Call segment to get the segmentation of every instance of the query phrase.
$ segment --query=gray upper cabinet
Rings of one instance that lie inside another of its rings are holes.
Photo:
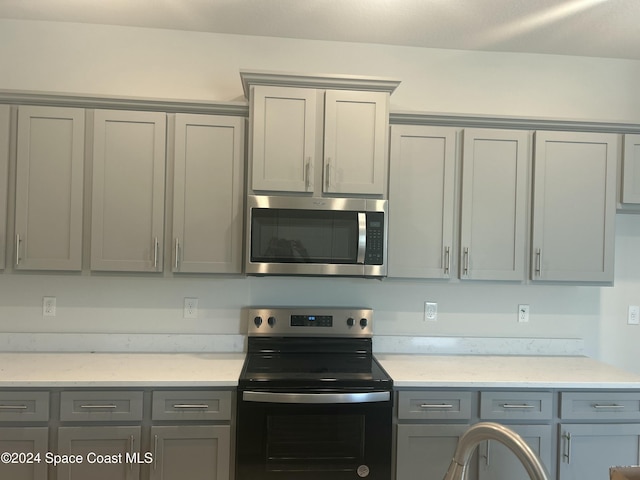
[[[166,131],[166,113],[147,112],[96,110],[94,120],[91,257],[91,270],[157,272],[163,269],[163,249]]]
[[[21,270],[80,270],[82,261],[82,236],[84,141],[85,120],[84,109],[52,107],[25,106],[18,109],[15,236],[15,268]]]
[[[390,277],[423,278],[450,278],[454,249],[455,168],[456,160],[456,128],[406,125],[393,125],[391,129],[391,149],[389,181],[389,226],[388,273]]]
[[[531,280],[586,282],[612,282],[614,266],[614,244],[616,200],[617,135],[600,133],[536,132],[535,137],[532,240],[531,257]]]
[[[6,228],[7,212],[8,166],[9,150],[9,141],[10,109],[9,105],[0,105],[0,270],[5,268],[5,252],[8,241]]]
[[[389,94],[380,92],[365,92],[342,90],[328,90],[325,95],[324,150],[324,173],[323,192],[331,193],[381,195],[385,194],[387,148],[388,113]]]
[[[484,280],[521,280],[525,279],[528,190],[529,149],[529,132],[510,130],[465,129],[463,133],[462,180],[460,244],[460,278]]]
[[[622,169],[621,204],[630,204],[637,207],[640,203],[640,134],[626,134],[624,137],[624,145]]]
[[[388,111],[389,93],[383,92],[319,89],[256,85],[251,87],[251,135],[250,148],[251,180],[249,184],[253,191],[296,192],[339,194],[385,195],[386,189]]]
[[[265,86],[256,86],[251,88],[251,157],[252,171],[251,188],[255,191],[274,191],[307,192],[314,191],[314,162],[318,161],[316,149],[316,128],[317,90],[302,88],[288,88]]]
[[[242,268],[242,227],[244,140],[244,119],[239,117],[176,114],[175,122],[174,183],[173,218],[173,271],[199,273],[240,273]]]

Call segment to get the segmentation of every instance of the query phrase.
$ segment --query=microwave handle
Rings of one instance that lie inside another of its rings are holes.
[[[365,260],[366,244],[366,212],[357,212],[358,220],[358,244],[357,257],[356,264],[364,264]]]

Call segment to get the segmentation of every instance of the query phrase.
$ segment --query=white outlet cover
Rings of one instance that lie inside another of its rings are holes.
[[[198,298],[190,297],[185,297],[184,300],[183,318],[188,319],[194,319],[198,317]]]

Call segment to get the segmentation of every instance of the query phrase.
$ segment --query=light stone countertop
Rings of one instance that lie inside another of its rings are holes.
[[[0,387],[143,387],[236,387],[245,357],[244,353],[0,353]]]
[[[517,356],[473,355],[424,355],[376,354],[377,359],[394,380],[394,387],[399,388],[424,387],[451,388],[504,388],[581,389],[640,389],[640,376],[584,356]]]

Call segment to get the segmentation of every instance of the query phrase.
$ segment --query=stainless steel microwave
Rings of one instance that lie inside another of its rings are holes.
[[[247,204],[247,229],[245,270],[247,274],[260,275],[326,275],[382,277],[387,275],[387,200],[352,198],[324,198],[250,195]]]

